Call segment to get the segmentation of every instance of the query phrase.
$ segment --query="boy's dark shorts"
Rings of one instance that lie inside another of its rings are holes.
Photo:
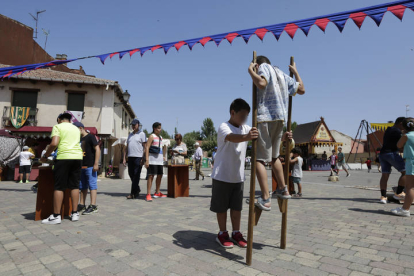
[[[19,173],[23,174],[24,173],[30,173],[31,171],[31,165],[22,165],[24,166],[20,166],[19,169]]]
[[[149,165],[148,171],[148,175],[163,175],[163,165]]]
[[[212,182],[212,194],[210,211],[217,213],[224,213],[229,209],[237,211],[242,211],[243,199],[243,195],[244,183],[229,183],[220,181],[213,179]]]
[[[76,160],[68,159],[66,160],[55,160],[53,171],[55,184],[53,189],[60,191],[64,191],[67,189],[79,189],[79,186],[81,175],[82,160]]]

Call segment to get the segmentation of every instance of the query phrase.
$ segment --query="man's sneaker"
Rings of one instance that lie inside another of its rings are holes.
[[[381,196],[380,203],[385,204],[387,204],[387,197],[385,197]]]
[[[96,205],[89,205],[87,209],[81,214],[84,215],[89,215],[93,213],[97,213],[98,211],[98,209]]]
[[[145,201],[146,200],[148,202],[152,202],[152,198],[150,194],[147,194],[146,197]]]
[[[399,194],[395,194],[394,193],[393,198],[399,201],[404,201],[405,197],[405,193],[403,192]]]
[[[160,192],[161,193],[154,193],[153,197],[156,198],[164,198],[168,197],[165,195]]]
[[[247,242],[244,238],[241,232],[237,232],[234,234],[233,232],[231,239],[232,242],[240,247],[245,248],[247,247]]]
[[[233,248],[233,243],[230,239],[227,231],[221,234],[219,233],[216,238],[217,243],[221,246],[225,248]]]
[[[29,180],[26,180],[25,183],[28,184],[30,183]]]
[[[46,219],[42,220],[42,224],[49,224],[51,225],[56,224],[60,224],[61,222],[61,216],[59,215],[56,217],[55,218],[53,214],[51,215]]]
[[[78,208],[77,209],[79,213],[85,211],[86,210],[86,206],[84,205],[78,204]]]
[[[405,210],[401,207],[391,210],[391,213],[395,215],[400,216],[408,217],[410,216],[410,212],[409,210]]]
[[[22,184],[24,182],[21,180],[20,179],[19,184]]]
[[[266,211],[270,211],[271,209],[270,205],[269,207],[264,204],[269,204],[271,203],[271,199],[270,197],[266,200],[265,200],[261,197],[259,197],[255,203],[255,207],[256,206],[262,210]]]
[[[70,217],[72,221],[73,222],[78,221],[80,216],[79,212],[74,212],[76,213],[72,213],[70,216]]]

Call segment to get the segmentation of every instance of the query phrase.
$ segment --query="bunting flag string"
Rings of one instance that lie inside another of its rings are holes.
[[[204,47],[208,43],[213,41],[218,47],[223,40],[227,40],[231,45],[235,38],[240,37],[247,43],[254,34],[262,41],[267,33],[271,33],[278,41],[284,31],[292,40],[299,29],[307,36],[312,26],[316,25],[321,30],[325,32],[328,24],[333,23],[341,33],[350,18],[360,30],[367,17],[371,18],[379,27],[385,14],[388,10],[399,19],[402,20],[406,9],[410,9],[414,12],[414,0],[402,0],[393,2],[344,12],[301,20],[236,31],[202,37],[174,42],[143,47],[120,51],[98,55],[72,59],[68,60],[57,60],[43,63],[0,68],[0,78],[4,78],[22,74],[28,71],[54,66],[88,58],[99,58],[103,65],[109,56],[110,59],[117,55],[121,59],[128,53],[130,57],[139,52],[142,57],[147,52],[162,49],[166,55],[170,49],[175,48],[178,52],[185,44],[191,51],[196,44],[200,44]]]

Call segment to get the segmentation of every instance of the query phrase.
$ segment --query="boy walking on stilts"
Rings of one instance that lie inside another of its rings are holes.
[[[287,121],[287,117],[289,96],[293,96],[297,93],[301,95],[305,94],[305,89],[295,65],[288,67],[295,77],[296,81],[276,67],[272,66],[268,58],[264,56],[259,56],[256,63],[251,63],[248,69],[248,71],[254,83],[258,87],[257,110],[258,129],[259,135],[257,149],[257,176],[262,194],[258,199],[255,205],[261,209],[267,211],[271,211],[271,199],[269,194],[268,179],[265,163],[270,161],[278,184],[275,194],[282,199],[287,199],[291,198],[285,183],[282,164],[278,158],[281,139],[286,140],[291,138],[292,134],[287,132],[283,135],[283,127]]]

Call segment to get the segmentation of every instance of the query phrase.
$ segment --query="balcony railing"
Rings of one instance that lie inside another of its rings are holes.
[[[2,128],[9,126],[9,127],[13,126],[11,122],[11,106],[5,106],[3,110],[2,123]],[[37,120],[38,108],[31,108],[29,112],[29,115],[24,125],[25,126],[37,126],[38,121]]]

